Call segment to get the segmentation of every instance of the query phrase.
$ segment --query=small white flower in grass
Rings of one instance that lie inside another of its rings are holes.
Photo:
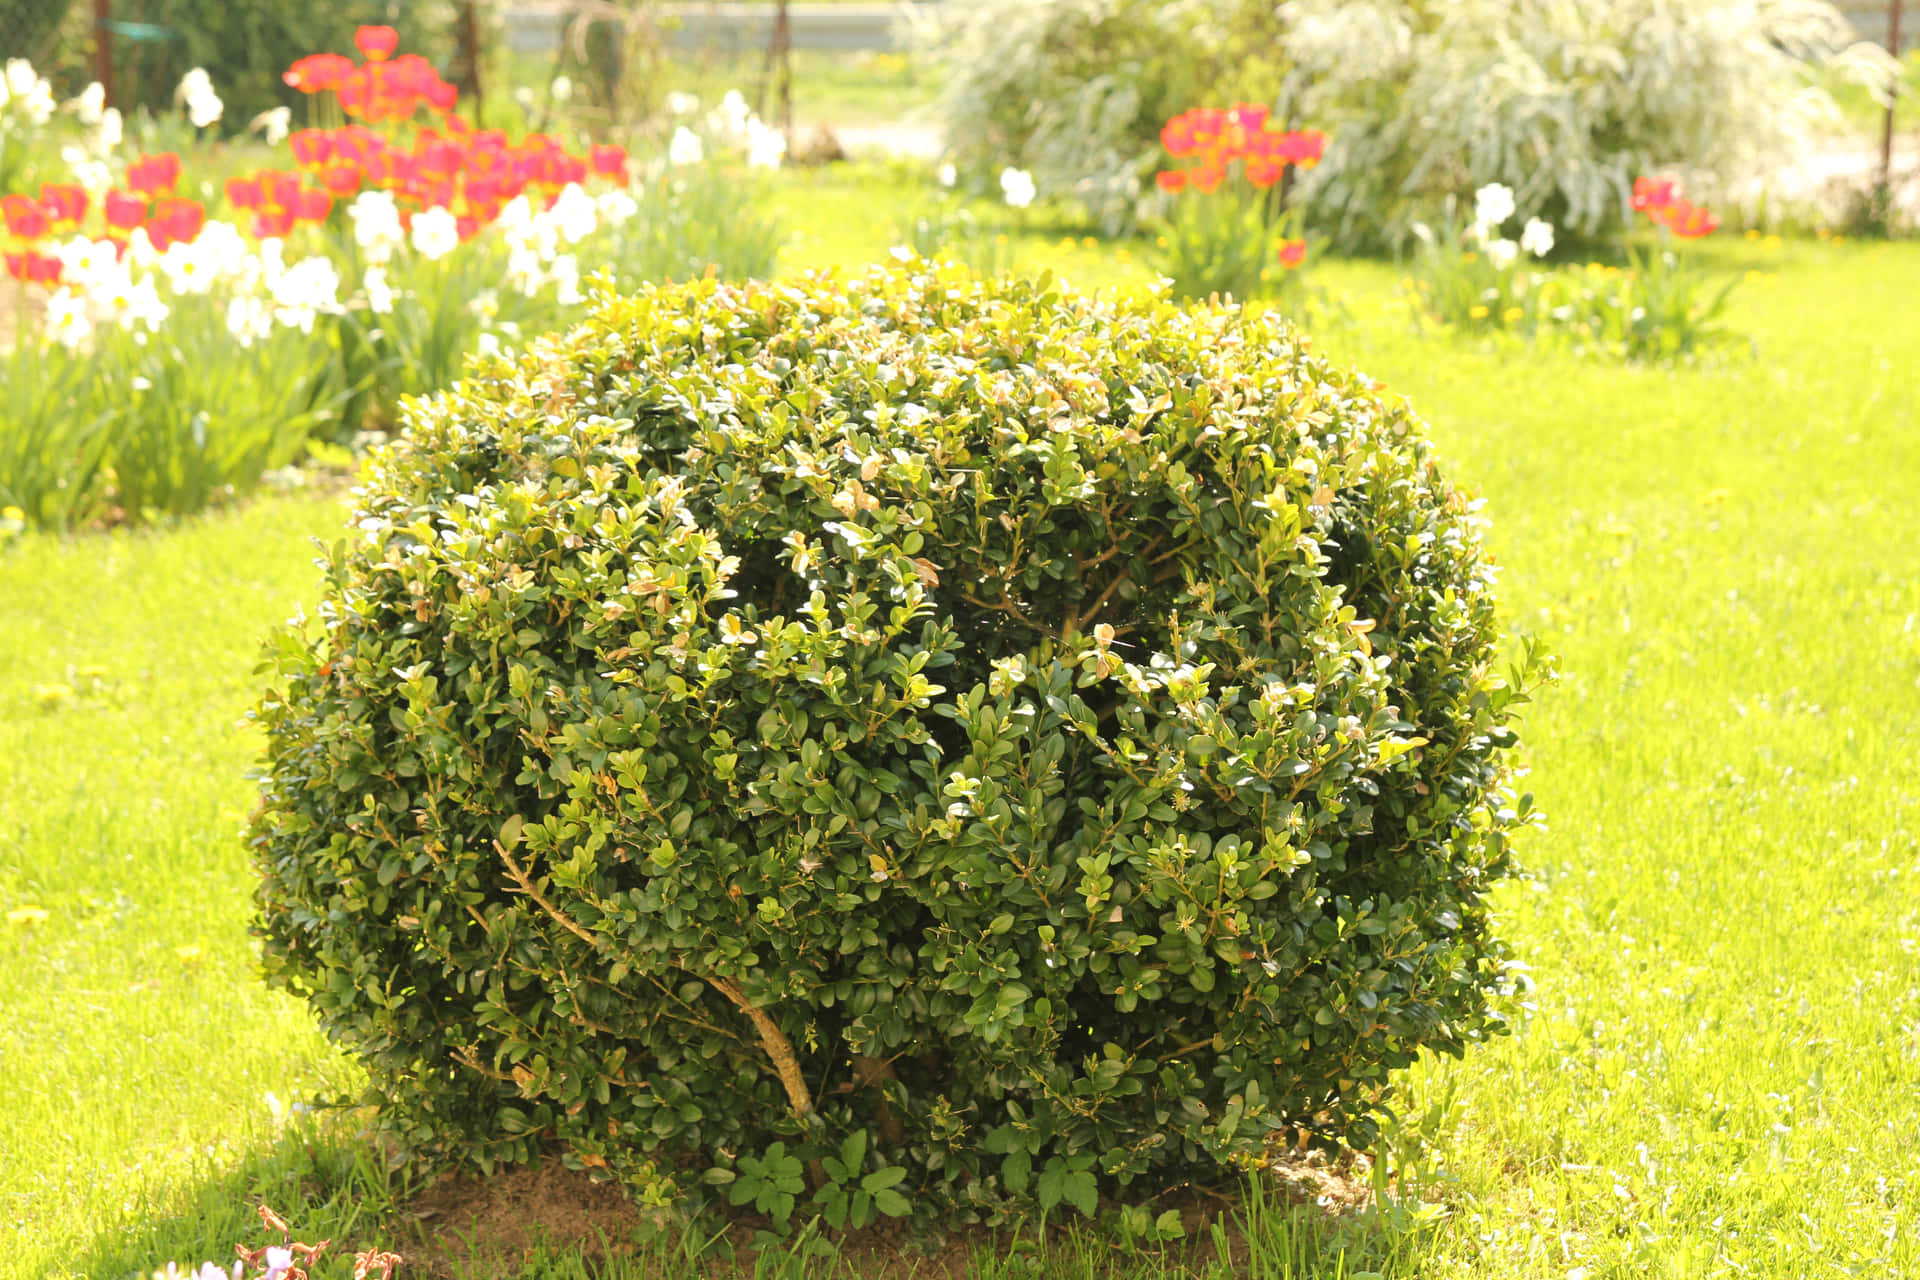
[[[701,164],[704,154],[704,149],[700,137],[684,126],[678,126],[670,141],[668,151],[668,163],[677,167]]]
[[[467,309],[470,314],[481,321],[484,327],[499,317],[498,295],[496,290],[488,289],[480,292],[468,303]]]
[[[155,268],[159,255],[148,236],[144,227],[136,227],[129,233],[125,261],[133,266],[142,270],[151,270]]]
[[[86,126],[96,126],[101,122],[105,107],[105,93],[103,85],[97,81],[89,84],[80,94],[63,104],[63,109],[73,114]]]
[[[374,314],[383,315],[392,313],[394,305],[394,293],[386,277],[386,272],[383,267],[375,266],[367,269],[363,276],[362,285],[370,311]]]
[[[451,211],[442,207],[434,207],[415,214],[412,221],[411,242],[415,250],[429,261],[436,261],[453,252],[459,244],[457,219]]]
[[[13,58],[7,61],[5,69],[4,82],[7,94],[10,99],[25,99],[33,93],[40,79],[32,65],[27,59]]]
[[[69,351],[77,349],[92,334],[92,324],[88,317],[86,300],[63,286],[48,299],[46,315],[46,332],[51,338]]]
[[[61,159],[67,166],[74,180],[96,201],[113,185],[113,175],[111,170],[104,162],[91,158],[82,147],[70,144],[61,148]]]
[[[478,354],[484,357],[492,357],[499,356],[502,351],[502,346],[499,338],[496,334],[483,332],[477,337],[475,349]]]
[[[110,242],[76,234],[58,246],[54,253],[62,262],[62,279],[81,291],[90,290],[120,274],[120,267],[114,247]]]
[[[1511,189],[1501,184],[1495,183],[1481,187],[1475,194],[1475,224],[1491,229],[1498,227],[1513,215],[1516,207],[1514,195]]]
[[[1535,218],[1527,220],[1519,241],[1521,248],[1536,257],[1544,257],[1551,252],[1555,242],[1553,226],[1543,220]]]
[[[192,98],[187,102],[187,110],[190,123],[196,128],[206,128],[218,122],[223,113],[223,102],[216,96],[210,93]]]
[[[575,244],[594,233],[598,225],[598,212],[596,202],[577,184],[570,183],[563,189],[547,214],[558,233],[568,244]]]
[[[291,112],[289,107],[281,106],[262,112],[254,118],[249,127],[250,131],[261,133],[268,146],[277,146],[289,136],[291,124]]]
[[[957,182],[957,168],[952,162],[944,162],[937,168],[936,177],[939,185],[943,188],[953,188]]]
[[[756,119],[750,119],[747,126],[747,162],[749,167],[758,168],[778,169],[786,156],[787,146],[784,135],[778,130],[765,125]]]
[[[564,103],[570,101],[573,95],[574,86],[570,78],[563,74],[554,78],[550,86],[550,94],[555,102]]]
[[[673,90],[666,95],[665,103],[669,114],[673,116],[687,116],[699,111],[700,102],[697,95]]]
[[[1503,271],[1513,264],[1519,254],[1519,246],[1512,240],[1502,238],[1490,242],[1485,246],[1489,261],[1496,269]]]
[[[740,90],[734,89],[727,92],[711,118],[712,126],[729,138],[738,138],[745,134],[749,124],[755,117]]]
[[[123,116],[117,108],[109,107],[103,112],[94,141],[98,150],[105,152],[112,151],[120,145],[123,139]]]
[[[325,257],[313,256],[301,260],[278,274],[269,284],[276,306],[275,317],[280,325],[310,334],[318,314],[338,312],[339,275],[331,260]]]
[[[1024,170],[1008,167],[1001,172],[999,180],[1006,204],[1017,209],[1023,209],[1031,205],[1038,191],[1031,174]]]
[[[136,284],[116,289],[110,301],[112,313],[117,316],[123,328],[132,331],[139,325],[144,325],[148,332],[156,332],[170,314],[170,308],[160,299],[152,276],[145,276]]]
[[[562,255],[553,261],[550,270],[551,277],[556,283],[556,301],[563,305],[576,305],[584,299],[579,287],[579,271],[577,261],[573,255]]]
[[[183,101],[197,95],[213,92],[213,87],[209,73],[204,68],[196,67],[189,70],[180,81],[174,95],[176,102]]]
[[[639,207],[634,197],[624,190],[615,189],[602,194],[597,201],[600,216],[611,226],[620,226],[637,214]]]
[[[546,278],[544,261],[533,248],[522,245],[516,245],[510,248],[505,271],[506,284],[528,298],[536,295],[543,286]]]
[[[159,257],[158,268],[165,277],[169,287],[176,294],[205,294],[212,288],[216,274],[213,261],[197,240],[193,242],[174,242]]]

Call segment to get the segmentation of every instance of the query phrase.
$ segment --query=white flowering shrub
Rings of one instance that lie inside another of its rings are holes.
[[[1404,242],[1414,219],[1433,217],[1445,194],[1496,182],[1512,187],[1521,216],[1537,216],[1587,235],[1623,221],[1635,176],[1662,169],[1685,171],[1704,193],[1721,194],[1806,149],[1835,110],[1817,70],[1825,64],[1871,81],[1890,73],[1891,61],[1874,46],[1857,44],[1843,15],[1822,0],[1332,0],[1293,0],[1281,7],[1292,69],[1283,102],[1328,129],[1335,142],[1308,185],[1337,242],[1350,246]]]
[[[1272,7],[1243,0],[978,0],[945,6],[942,17],[922,23],[920,41],[947,66],[950,79],[940,110],[962,182],[986,192],[1008,164],[1031,174],[1039,198],[1078,202],[1110,235],[1129,226],[1158,155],[1158,130],[1168,118],[1202,100],[1217,99],[1243,13]]]

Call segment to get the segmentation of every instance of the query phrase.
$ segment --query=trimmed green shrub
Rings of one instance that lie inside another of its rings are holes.
[[[1362,376],[1336,369],[1272,313],[1079,298],[1050,281],[990,283],[918,262],[846,282],[677,286],[599,302],[590,321],[412,407],[406,436],[368,468],[348,535],[328,551],[318,626],[279,632],[260,718],[268,744],[253,832],[265,966],[368,1071],[368,1098],[398,1144],[491,1168],[554,1145],[654,1196],[714,1183],[777,1217],[820,1209],[831,1223],[919,1206],[993,1216],[1153,1188],[1257,1161],[1278,1141],[1368,1141],[1395,1068],[1501,1030],[1494,998],[1509,977],[1486,907],[1529,806],[1509,796],[1510,719],[1528,681],[1497,676],[1495,607],[1474,505],[1443,479],[1416,416]]]

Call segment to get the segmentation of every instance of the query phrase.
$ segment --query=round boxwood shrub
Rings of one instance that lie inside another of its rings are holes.
[[[1486,909],[1527,806],[1509,795],[1508,724],[1526,682],[1497,675],[1495,606],[1473,505],[1442,478],[1415,415],[1268,313],[1083,298],[1050,281],[988,283],[914,261],[849,282],[682,286],[600,301],[590,321],[513,359],[481,359],[462,385],[414,406],[404,439],[369,465],[348,535],[328,552],[318,624],[278,634],[254,843],[265,966],[364,1067],[382,1125],[402,1146],[489,1167],[557,1147],[656,1196],[718,1182],[777,1216],[819,1205],[832,1223],[919,1206],[992,1216],[1157,1187],[1258,1161],[1278,1143],[1368,1140],[1393,1069],[1495,1032],[1506,967]]]

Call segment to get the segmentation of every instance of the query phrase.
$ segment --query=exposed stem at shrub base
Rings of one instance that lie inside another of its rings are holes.
[[[697,973],[689,969],[723,995],[752,1022],[762,1045],[786,1092],[795,1118],[803,1119],[814,1111],[809,1091],[791,1042],[770,1015],[749,1001],[739,984],[730,979]],[[525,870],[518,865],[507,846],[496,841],[494,847],[519,891],[530,898],[558,923],[579,937],[597,952],[612,951],[611,944],[585,928],[552,903],[541,893]]]

